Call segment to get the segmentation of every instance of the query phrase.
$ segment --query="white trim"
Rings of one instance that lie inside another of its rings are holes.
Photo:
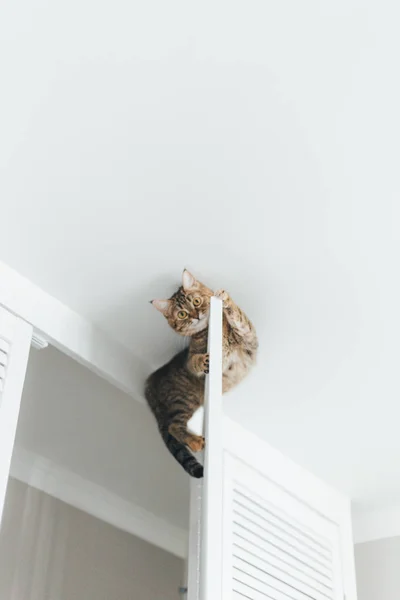
[[[147,368],[139,357],[135,356],[126,348],[102,331],[92,323],[78,314],[0,261],[0,305],[32,325],[37,334],[42,336],[57,348],[138,400],[143,400],[142,384]]]
[[[200,600],[216,600],[222,598],[222,573],[223,559],[222,536],[223,463],[222,430],[223,415],[222,408],[222,346],[223,340],[222,333],[223,305],[220,299],[212,297],[210,307],[210,317],[208,333],[208,350],[210,361],[210,373],[206,380],[206,387],[204,409],[204,426],[206,443],[204,457],[204,478],[203,482],[201,516],[200,573]]]
[[[41,335],[34,331],[33,330],[31,344],[34,349],[38,350],[42,350],[48,347],[48,341]]]
[[[56,498],[120,529],[130,533],[181,558],[187,558],[187,532],[173,525],[142,508],[119,497],[106,489],[83,478],[45,458],[16,447],[14,451],[11,468],[11,476]]]
[[[191,478],[190,485],[190,502],[189,525],[189,530],[187,570],[187,600],[200,600],[200,563],[201,541],[201,524],[202,496],[203,480]]]
[[[400,536],[400,506],[394,506],[377,509],[363,510],[353,510],[353,522],[354,540],[356,544],[387,538]]]
[[[223,455],[223,495],[222,500],[223,504],[222,519],[223,558],[222,571],[222,600],[229,600],[232,596],[232,582],[233,570],[232,559],[233,537],[232,519],[233,511],[233,481],[234,477],[232,467],[232,458],[224,448]]]

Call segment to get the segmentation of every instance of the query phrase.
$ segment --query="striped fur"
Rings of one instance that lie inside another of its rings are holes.
[[[203,468],[190,451],[196,453],[204,448],[204,438],[188,431],[187,424],[193,415],[204,402],[204,376],[208,373],[209,359],[207,352],[208,321],[210,302],[213,292],[185,271],[183,277],[183,284],[169,300],[153,300],[153,305],[164,314],[172,328],[179,333],[190,338],[189,347],[175,355],[169,362],[150,375],[146,383],[145,396],[158,424],[161,435],[169,451],[189,475],[199,478],[203,476]],[[243,312],[231,299],[225,291],[219,291],[214,294],[222,299],[224,308],[223,319],[223,391],[226,392],[243,379],[255,361],[258,343],[254,326]]]

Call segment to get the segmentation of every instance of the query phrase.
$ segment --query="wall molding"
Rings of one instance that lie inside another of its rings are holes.
[[[400,506],[393,506],[384,508],[365,510],[367,509],[358,509],[353,510],[353,531],[355,543],[363,543],[377,540],[387,538],[400,536]]]
[[[142,384],[148,368],[141,358],[133,354],[125,347],[89,321],[0,261],[0,305],[32,325],[37,335],[45,340],[70,357],[76,360],[123,391],[134,397],[139,401],[143,401]]]
[[[39,334],[35,331],[33,331],[32,335],[32,339],[31,343],[32,347],[36,349],[37,350],[42,350],[47,348],[48,346],[48,342],[43,336]]]
[[[171,524],[141,507],[125,500],[106,489],[60,466],[44,457],[37,455],[19,447],[15,447],[10,474],[16,479],[120,529],[136,536],[156,546],[181,558],[187,558],[187,532],[182,529]]]

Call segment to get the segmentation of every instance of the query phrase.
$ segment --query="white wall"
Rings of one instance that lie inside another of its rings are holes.
[[[183,561],[162,550],[111,526],[58,500],[20,482],[10,479],[4,516],[0,537],[0,598],[6,600],[107,600],[111,599],[126,600],[138,599],[153,600],[179,600],[178,590],[183,572]]]
[[[358,592],[358,600],[399,600],[400,596],[400,537],[394,537],[355,545],[356,568]]]

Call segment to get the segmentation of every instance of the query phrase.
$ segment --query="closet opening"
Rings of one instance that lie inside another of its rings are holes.
[[[185,581],[185,564],[189,502],[189,480],[166,452],[147,406],[124,393],[52,346],[39,350],[31,349],[23,392],[0,535],[0,597],[21,600],[85,600],[144,598],[148,600],[181,600]]]

